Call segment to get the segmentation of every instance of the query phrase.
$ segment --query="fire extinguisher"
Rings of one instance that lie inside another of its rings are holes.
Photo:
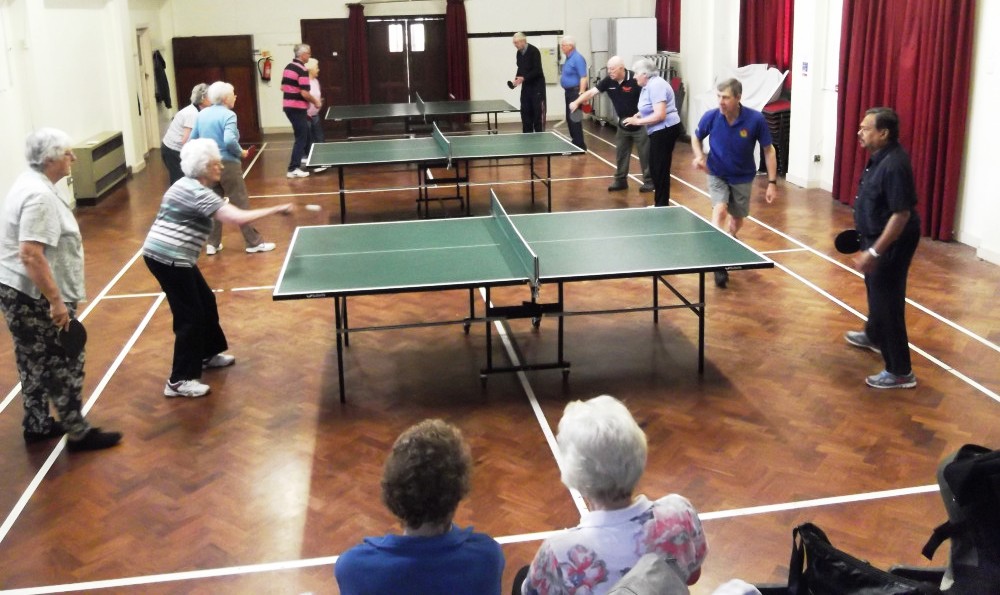
[[[257,66],[262,82],[270,82],[271,78],[272,60],[270,57],[265,57],[257,60]]]

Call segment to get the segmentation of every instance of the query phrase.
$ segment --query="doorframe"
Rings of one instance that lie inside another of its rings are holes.
[[[155,96],[155,74],[153,70],[153,55],[150,31],[148,27],[137,27],[136,32],[136,38],[138,53],[138,84],[140,91],[141,117],[143,121],[142,129],[144,138],[143,147],[143,153],[147,155],[150,149],[161,147],[158,111],[158,106]]]

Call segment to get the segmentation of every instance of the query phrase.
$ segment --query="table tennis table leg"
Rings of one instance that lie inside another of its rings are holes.
[[[487,372],[492,371],[493,367],[492,338],[492,325],[487,316],[485,323],[486,337],[487,365],[486,370]],[[489,306],[491,302],[490,293],[490,289],[487,285],[485,288],[485,302],[488,314]],[[486,375],[481,375],[482,382],[485,382]]]
[[[341,223],[346,223],[346,200],[345,185],[344,166],[338,166],[339,197],[340,201],[340,217]]]
[[[698,369],[699,375],[703,375],[704,371],[705,325],[705,312],[706,308],[705,295],[705,271],[699,273],[699,302],[701,305],[698,310],[699,324],[699,350]]]
[[[465,213],[467,217],[471,214],[470,203],[471,205],[470,190],[471,176],[469,160],[465,160],[465,173],[464,177],[465,183]],[[461,174],[458,170],[461,164],[456,164],[456,177],[462,178]]]
[[[654,324],[658,324],[659,317],[658,316],[659,312],[658,307],[658,291],[659,277],[655,275],[652,279],[653,287],[653,320]]]
[[[535,168],[535,159],[533,156],[529,158],[530,168],[531,190],[531,204],[534,205],[535,201],[535,181],[536,177]]]
[[[547,212],[551,212],[552,193],[551,188],[551,156],[546,156],[547,172],[546,179],[544,183],[547,189]]]
[[[341,403],[346,403],[345,390],[345,378],[343,358],[343,352],[344,344],[347,343],[346,322],[347,318],[346,305],[346,297],[334,297],[335,309],[335,319],[336,341],[338,368],[338,380]],[[341,330],[345,331],[342,338]]]

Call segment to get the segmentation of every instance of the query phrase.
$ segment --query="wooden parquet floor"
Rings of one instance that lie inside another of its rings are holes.
[[[500,539],[506,556],[505,594],[518,567],[530,561],[543,533],[577,524],[580,509],[560,482],[549,439],[567,401],[608,393],[625,400],[647,432],[651,451],[640,491],[654,497],[675,491],[688,497],[702,513],[711,549],[694,594],[705,594],[733,576],[756,582],[779,582],[786,576],[792,527],[810,520],[825,528],[836,545],[879,566],[922,563],[918,550],[945,512],[933,484],[938,461],[967,441],[1000,447],[1000,313],[1000,268],[978,260],[968,246],[923,241],[910,274],[908,323],[919,385],[914,391],[873,391],[862,378],[881,369],[878,356],[846,346],[842,333],[859,327],[866,311],[863,282],[833,249],[834,232],[850,226],[851,212],[825,192],[782,185],[779,201],[769,207],[756,197],[741,239],[777,262],[773,270],[733,272],[729,289],[708,288],[705,375],[697,375],[697,319],[685,311],[666,312],[655,326],[647,313],[566,319],[567,358],[574,365],[566,383],[557,370],[492,376],[484,388],[479,381],[485,334],[481,324],[466,335],[456,326],[353,334],[345,356],[348,403],[339,403],[331,300],[272,302],[270,294],[295,225],[338,223],[335,171],[290,181],[283,174],[291,145],[286,136],[269,139],[246,177],[255,206],[288,200],[325,207],[261,221],[258,227],[279,248],[270,254],[246,255],[236,229],[225,230],[224,251],[199,263],[214,289],[237,366],[205,374],[213,393],[202,400],[167,400],[162,396],[172,345],[170,311],[137,254],[167,183],[156,151],[145,169],[99,204],[77,210],[85,241],[90,305],[86,393],[94,422],[126,432],[122,446],[106,452],[70,456],[54,443],[25,447],[21,438],[21,410],[9,333],[0,329],[0,588],[1,592],[188,593],[338,593],[331,573],[336,556],[366,536],[399,529],[378,498],[381,463],[397,433],[421,419],[440,416],[462,427],[477,461],[472,491],[456,518]],[[634,181],[627,192],[609,194],[614,131],[587,124],[589,155],[554,159],[553,210],[636,207],[649,201]],[[392,191],[352,191],[348,199],[351,222],[406,220],[416,217],[412,170],[389,168],[351,174],[348,188],[397,187]],[[461,318],[468,307],[466,292],[352,299],[352,325],[398,323],[427,316]],[[473,180],[500,180],[473,186],[472,213],[485,214],[491,185],[513,213],[544,211],[544,199],[530,204],[525,165],[502,163],[473,168]],[[567,287],[567,306],[573,309],[643,305],[649,301],[649,280],[576,283]],[[702,175],[690,168],[690,148],[680,143],[674,157],[673,199],[705,217],[710,213]],[[513,321],[508,329],[528,359],[552,359],[556,345],[554,322]],[[430,203],[432,216],[459,216],[459,205]],[[495,290],[495,301],[524,299],[523,288]],[[674,279],[687,292],[697,287],[694,277]],[[493,336],[500,362],[504,345]]]

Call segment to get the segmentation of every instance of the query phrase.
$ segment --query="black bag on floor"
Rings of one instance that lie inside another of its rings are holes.
[[[894,575],[835,548],[821,529],[810,523],[805,523],[793,529],[793,547],[789,567],[788,594],[794,595],[940,595],[939,589],[934,585]]]
[[[992,450],[983,446],[967,444],[944,460],[938,468],[938,481],[943,501],[948,514],[948,521],[936,528],[922,552],[929,560],[944,540],[951,539],[950,561],[942,585],[948,595],[1000,595],[1000,450]]]

